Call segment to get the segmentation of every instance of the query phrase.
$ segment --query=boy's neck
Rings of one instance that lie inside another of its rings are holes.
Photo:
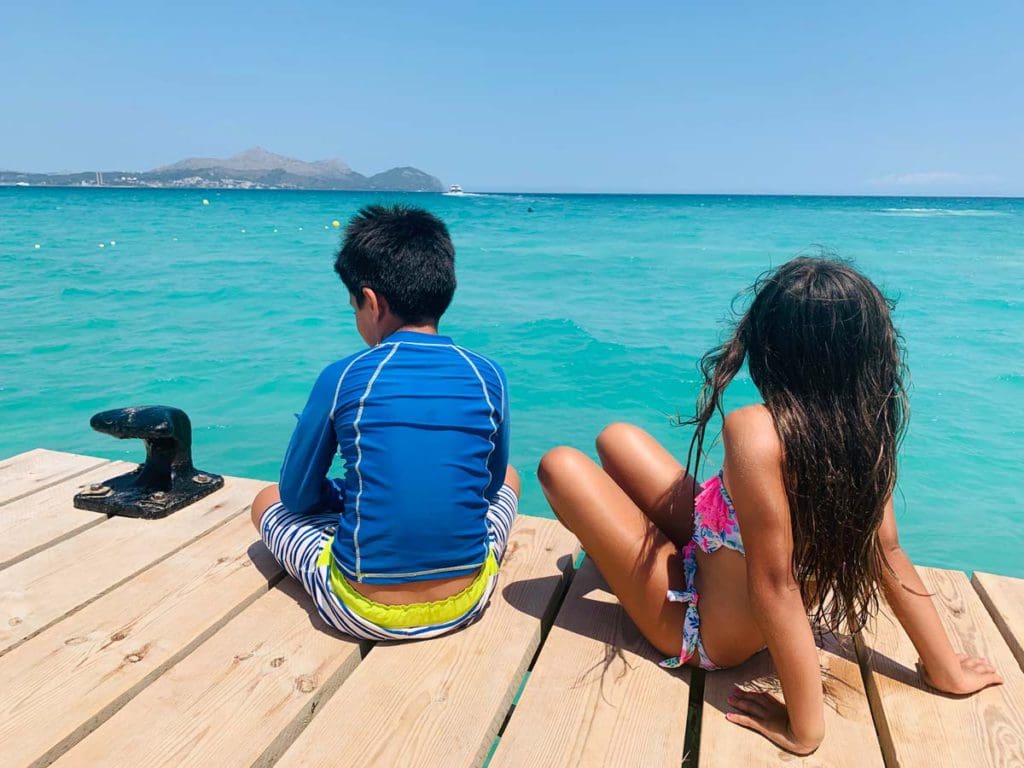
[[[438,335],[438,327],[437,323],[405,323],[400,319],[393,316],[386,320],[384,324],[380,327],[378,332],[381,333],[378,343],[398,332],[410,332],[431,335]]]
[[[438,335],[438,329],[436,324],[405,324],[395,329],[392,333],[403,332],[410,332],[433,335]]]

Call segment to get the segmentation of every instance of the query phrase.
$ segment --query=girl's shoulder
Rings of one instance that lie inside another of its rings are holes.
[[[738,409],[726,415],[722,432],[725,457],[723,464],[723,481],[734,503],[738,522],[743,534],[748,555],[752,550],[763,561],[765,549],[751,545],[753,541],[777,541],[777,537],[789,527],[789,507],[783,472],[783,444],[777,433],[772,415],[763,404]],[[783,571],[789,567],[791,553],[779,558],[779,550],[769,555]]]
[[[731,411],[725,416],[722,433],[723,446],[727,455],[745,457],[747,461],[758,462],[780,463],[783,453],[781,440],[778,435],[773,418],[766,406],[762,404],[755,404]]]

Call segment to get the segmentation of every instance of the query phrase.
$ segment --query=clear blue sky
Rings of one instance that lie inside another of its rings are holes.
[[[5,4],[0,16],[0,168],[23,170],[143,170],[193,155],[227,155],[255,145],[307,160],[338,157],[365,174],[408,163],[472,190],[982,194],[1024,194],[1024,3],[947,0],[931,2],[540,2],[525,0],[486,7],[480,2],[178,2],[38,2]]]

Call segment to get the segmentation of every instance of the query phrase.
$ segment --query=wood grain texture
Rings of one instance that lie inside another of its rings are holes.
[[[128,471],[137,465],[114,461],[78,474],[18,499],[0,508],[0,569],[32,555],[50,545],[107,520],[108,515],[74,508],[73,497],[82,487],[105,480]]]
[[[163,519],[153,520],[114,517],[0,571],[0,655],[41,630],[201,536],[247,508],[255,494],[266,483],[226,477],[224,488]]]
[[[926,688],[916,672],[917,652],[887,607],[862,635],[857,649],[861,664],[866,668],[867,689],[887,763],[905,768],[951,766],[1024,766],[1024,675],[979,598],[962,572],[917,568],[934,601],[955,650],[988,658],[1003,676],[1007,684],[990,688],[969,697],[950,697]]]
[[[483,618],[466,629],[430,641],[377,644],[339,691],[318,710],[316,717],[277,764],[278,768],[321,766],[392,766],[433,768],[479,766],[489,750],[540,640],[542,621],[564,589],[565,574],[576,546],[575,539],[556,522],[520,516],[515,523],[497,589]]]
[[[107,463],[105,459],[40,449],[35,449],[0,461],[0,514],[4,506],[25,496],[89,470]]]
[[[54,763],[55,768],[102,766],[132,768],[139,766],[175,768],[187,766],[227,768],[269,764],[275,756],[263,754],[283,740],[289,742],[308,720],[315,705],[326,694],[332,693],[360,660],[360,643],[336,634],[323,623],[301,585],[289,578],[250,605],[195,651],[160,677],[114,716]]]
[[[4,744],[2,763],[10,768],[47,763],[90,732],[168,668],[269,588],[284,573],[264,546],[256,543],[256,534],[246,516],[237,517],[64,620],[47,629],[0,658],[0,743]]]
[[[690,670],[671,672],[657,666],[663,656],[647,643],[606,586],[592,561],[586,558],[577,572],[490,764],[490,768],[516,768],[520,766],[582,768],[679,767],[682,758],[689,689]]]
[[[972,578],[972,583],[1019,664],[1024,670],[1024,579],[1000,576],[975,571]]]
[[[767,651],[763,651],[738,667],[706,673],[701,728],[699,765],[703,768],[713,768],[749,765],[764,766],[798,765],[819,768],[835,767],[882,768],[883,760],[852,639],[826,634],[818,638],[819,656],[825,699],[826,736],[822,744],[814,754],[801,758],[781,750],[762,736],[727,721],[724,714],[733,710],[726,700],[736,686],[751,690],[766,690],[783,699],[774,666]]]

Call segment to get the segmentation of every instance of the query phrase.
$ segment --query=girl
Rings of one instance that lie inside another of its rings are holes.
[[[704,379],[686,471],[647,433],[629,424],[611,424],[596,440],[601,467],[573,448],[557,447],[542,458],[538,475],[555,515],[579,540],[646,639],[669,657],[664,666],[686,663],[708,669],[737,665],[766,646],[776,666],[786,704],[767,693],[733,692],[731,722],[756,730],[781,747],[798,755],[813,753],[824,737],[823,695],[812,625],[834,631],[858,631],[877,608],[880,589],[921,656],[924,682],[941,691],[965,695],[1002,681],[987,660],[955,654],[924,586],[898,540],[893,508],[897,448],[905,426],[906,410],[901,343],[890,319],[890,307],[875,285],[844,262],[797,257],[756,283],[754,300],[727,342],[704,356],[701,366]],[[688,471],[692,458],[696,476],[710,419],[722,410],[722,395],[745,362],[764,402],[726,414],[722,434],[724,461],[721,471],[700,487]]]

